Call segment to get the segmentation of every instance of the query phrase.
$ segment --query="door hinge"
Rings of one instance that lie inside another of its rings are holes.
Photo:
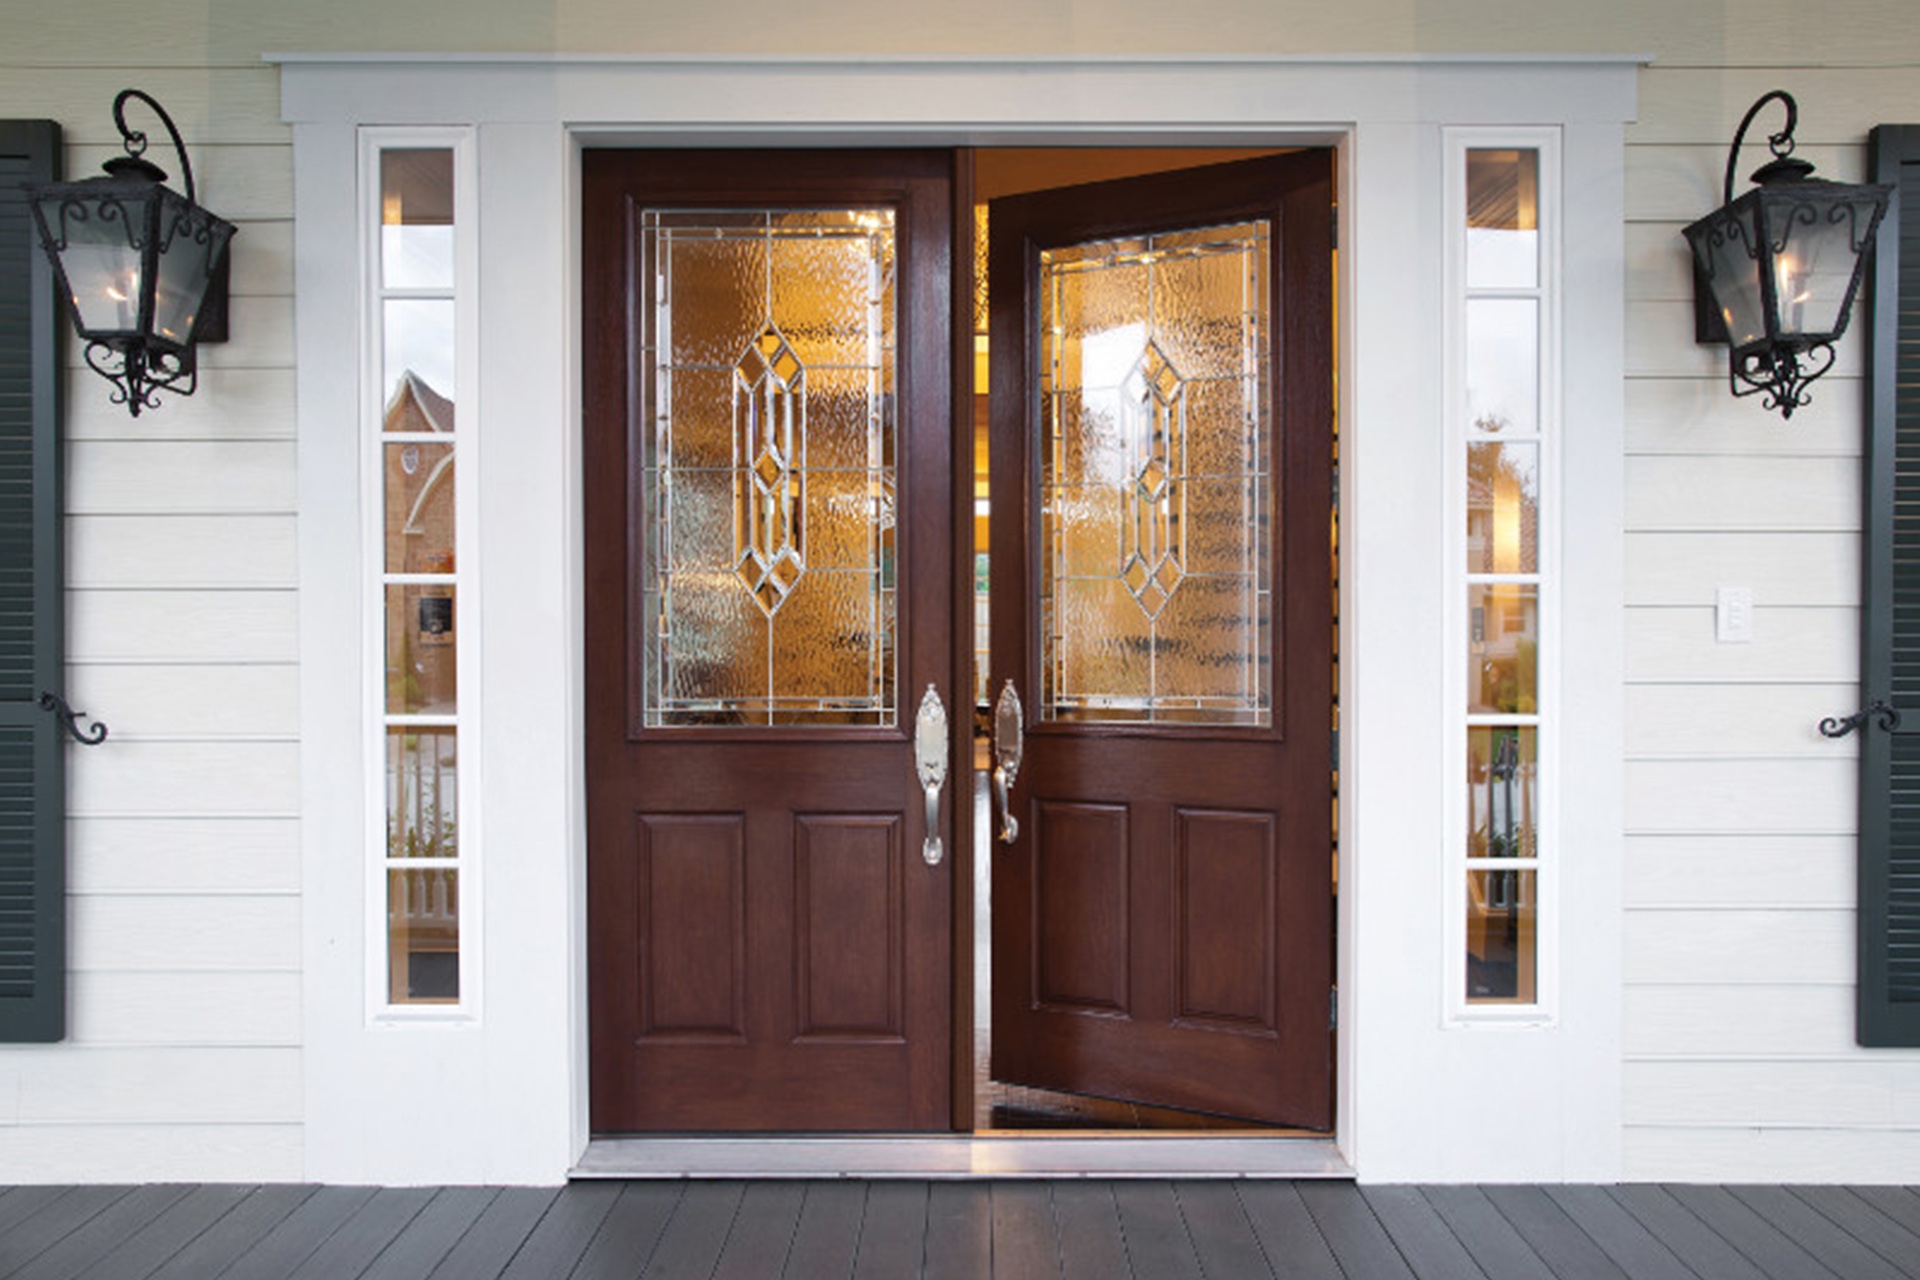
[[[1330,988],[1329,999],[1329,1009],[1328,1026],[1329,1030],[1337,1030],[1337,1020],[1338,1008],[1337,1004],[1338,992],[1337,987]]]
[[[1339,212],[1337,204],[1330,207],[1330,247],[1337,250],[1339,246]]]

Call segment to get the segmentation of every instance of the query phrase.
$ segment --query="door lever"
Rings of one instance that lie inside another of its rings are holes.
[[[915,766],[917,778],[924,792],[926,833],[923,845],[923,858],[929,866],[939,865],[943,857],[940,818],[940,794],[948,773],[949,745],[949,724],[945,708],[934,684],[930,683],[918,708],[915,727]]]
[[[1010,811],[1010,794],[1021,765],[1024,733],[1022,701],[1011,679],[1005,682],[995,707],[994,720],[992,782],[1003,825],[998,837],[1003,843],[1012,844],[1018,839],[1019,823]]]

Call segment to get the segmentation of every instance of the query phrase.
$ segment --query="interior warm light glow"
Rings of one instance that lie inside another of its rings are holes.
[[[398,190],[386,192],[383,197],[381,220],[383,225],[396,226],[404,224],[402,196]]]

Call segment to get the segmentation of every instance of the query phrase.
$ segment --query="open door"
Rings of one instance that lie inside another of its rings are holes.
[[[1025,710],[1024,748],[1007,806],[994,820],[992,1077],[1002,1081],[1319,1130],[1331,1128],[1333,487],[1332,152],[1312,151],[1008,197],[991,204],[992,697],[1010,682]]]

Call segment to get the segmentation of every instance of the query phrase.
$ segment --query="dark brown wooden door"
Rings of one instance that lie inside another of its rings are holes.
[[[949,1107],[951,858],[929,866],[913,742],[916,709],[930,684],[951,704],[949,379],[951,158],[943,153],[587,151],[584,158],[585,582],[591,1117],[594,1131],[943,1129]],[[949,841],[954,782],[943,795]]]
[[[990,208],[993,687],[1011,679],[1027,707],[1026,750],[1011,802],[1020,830],[1014,843],[993,842],[992,1072],[1000,1080],[1318,1129],[1331,1128],[1329,1009],[1332,911],[1332,154],[1308,152],[1005,198]]]

